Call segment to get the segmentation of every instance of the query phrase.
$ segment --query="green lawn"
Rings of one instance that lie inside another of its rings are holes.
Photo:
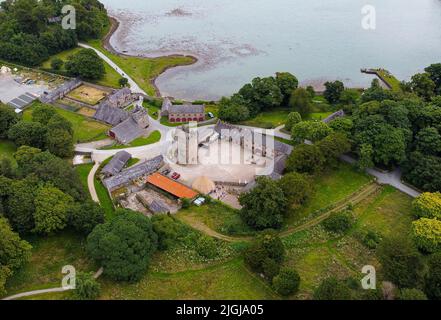
[[[71,123],[73,127],[74,133],[74,142],[80,143],[101,140],[107,138],[106,134],[110,127],[106,125],[96,121],[90,119],[82,115],[59,108],[56,108],[57,112]],[[23,117],[24,120],[31,121],[32,117],[32,107],[25,110]]]
[[[69,231],[65,231],[57,235],[41,237],[33,237],[27,240],[33,245],[31,260],[13,275],[7,282],[6,286],[7,294],[10,295],[26,291],[57,287],[61,287],[61,281],[64,276],[62,273],[62,266],[71,265],[75,267],[77,272],[81,271],[86,272],[96,272],[98,268],[93,261],[88,258],[85,251],[85,239]]]
[[[182,210],[177,214],[177,218],[184,217],[188,219],[202,222],[211,229],[223,234],[230,235],[248,235],[253,234],[253,230],[244,223],[240,217],[238,210],[229,207],[220,202],[215,201],[215,202],[201,206],[202,207],[192,206],[191,208]]]
[[[121,77],[110,65],[104,62],[105,71],[105,75],[103,79],[94,82],[100,85],[116,88],[120,88],[119,81]],[[76,53],[83,48],[78,47],[76,48],[64,51],[53,56],[49,59],[43,63],[41,67],[45,70],[52,72],[51,63],[52,59],[58,58],[66,62],[70,56]],[[65,72],[64,66],[60,71]]]
[[[4,157],[11,160],[14,166],[15,164],[16,166],[16,162],[13,156],[13,155],[16,151],[16,147],[14,143],[10,141],[4,140],[0,140],[0,158]]]
[[[101,299],[130,299],[137,300],[141,299],[152,300],[173,300],[177,299],[182,300],[190,299],[203,300],[217,299],[224,300],[258,300],[277,299],[278,297],[270,288],[259,279],[257,275],[251,274],[245,267],[241,259],[235,259],[228,262],[223,263],[200,270],[195,270],[169,274],[165,273],[150,272],[138,283],[133,284],[123,283],[116,283],[103,279],[102,284],[102,294]]]
[[[103,48],[101,40],[90,40],[88,44],[106,55],[134,80],[138,85],[150,95],[154,96],[156,94],[155,89],[152,83],[153,80],[168,68],[176,66],[194,64],[194,59],[190,57],[178,56],[172,56],[153,58],[149,58],[131,57],[114,55]]]
[[[148,101],[144,101],[143,106],[148,109],[149,116],[156,120],[158,119],[161,108],[154,104],[155,103],[151,103]]]
[[[259,114],[254,118],[243,122],[240,124],[248,126],[264,128],[269,129],[275,128],[282,125],[286,122],[288,114],[293,110],[290,109],[277,109],[275,110],[263,112]]]
[[[147,137],[141,137],[136,139],[129,144],[127,145],[115,145],[103,148],[103,150],[110,150],[126,148],[137,147],[153,144],[159,142],[161,138],[161,133],[158,131],[154,131]]]
[[[339,163],[338,168],[325,172],[314,178],[313,184],[315,191],[308,203],[302,208],[290,214],[290,215],[287,219],[287,224],[290,225],[295,223],[307,217],[316,211],[325,208],[342,200],[352,194],[371,181],[371,177],[364,173],[359,172],[349,165],[344,163]]]

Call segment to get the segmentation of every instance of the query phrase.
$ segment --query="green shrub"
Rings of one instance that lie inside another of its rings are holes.
[[[404,289],[400,290],[398,297],[399,300],[411,301],[412,300],[428,300],[426,295],[425,294],[425,293],[418,289],[414,289],[416,288],[412,289]]]
[[[263,272],[263,273],[268,280],[269,278],[270,282],[274,277],[278,275],[280,271],[280,264],[279,264],[274,260],[269,258],[265,258],[262,264]]]
[[[413,214],[417,219],[422,218],[437,219],[441,220],[441,192],[435,193],[424,193],[415,199],[412,204],[413,208]]]
[[[218,254],[218,249],[216,241],[212,238],[205,236],[201,236],[198,240],[196,244],[196,252],[201,256],[208,259],[211,259],[215,258]]]
[[[441,250],[441,221],[434,219],[421,218],[420,220],[413,222],[413,235],[416,244],[419,249],[425,252],[432,253]]]
[[[74,291],[74,296],[79,300],[93,300],[97,299],[100,295],[101,287],[94,277],[92,273],[80,273],[76,275],[76,287]]]
[[[284,269],[273,279],[273,287],[279,294],[283,296],[287,296],[295,294],[298,292],[300,284],[300,276],[296,271],[292,270],[288,270]]]
[[[189,233],[188,231],[188,227],[174,217],[167,215],[154,215],[151,220],[154,232],[158,235],[158,249],[162,251],[168,249],[177,243],[190,234],[194,234],[193,232]],[[191,243],[194,243],[193,238]]]
[[[53,70],[57,70],[57,71],[61,69],[62,68],[64,64],[63,60],[62,60],[58,58],[55,58],[51,60],[51,67]]]
[[[334,277],[324,279],[314,292],[313,296],[314,300],[349,300],[353,297],[350,289],[345,282],[337,279]]]
[[[382,240],[381,235],[374,231],[372,230],[370,230],[368,231],[362,235],[361,240],[364,246],[365,245],[367,248],[372,249],[376,249]]]
[[[428,272],[425,279],[424,290],[427,295],[430,299],[437,300],[441,300],[441,253],[435,253],[429,258],[428,263]]]
[[[344,211],[332,215],[327,219],[323,222],[323,225],[327,231],[333,232],[336,233],[341,233],[341,234],[345,233],[350,229],[353,224],[353,216],[351,211]]]
[[[182,208],[182,209],[186,209],[190,208],[191,204],[191,200],[186,198],[184,198],[181,200]]]

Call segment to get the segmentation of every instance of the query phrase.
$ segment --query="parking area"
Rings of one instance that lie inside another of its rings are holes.
[[[32,95],[39,96],[49,89],[48,86],[41,83],[29,84],[25,84],[21,83],[24,79],[20,77],[9,74],[0,74],[0,101],[6,104],[28,93]]]

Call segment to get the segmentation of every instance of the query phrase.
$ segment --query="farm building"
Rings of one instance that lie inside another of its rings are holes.
[[[185,198],[190,200],[195,198],[198,194],[197,192],[186,186],[180,183],[158,173],[155,173],[147,178],[147,183],[154,187],[166,192],[176,198],[181,199]]]
[[[104,103],[101,103],[93,118],[99,121],[101,121],[109,124],[113,126],[115,126],[127,119],[129,118],[129,113],[121,109],[110,106],[111,105],[106,102],[102,102]]]
[[[111,107],[118,108],[122,108],[127,106],[134,101],[133,98],[131,90],[128,88],[125,88],[118,90],[108,96],[106,101]]]
[[[106,166],[102,169],[101,174],[102,174],[106,177],[114,176],[115,175],[122,171],[122,170],[126,165],[127,163],[132,157],[128,152],[124,151],[120,151],[114,156]]]
[[[109,192],[112,192],[120,188],[125,187],[133,183],[135,180],[142,179],[155,172],[162,167],[164,163],[162,155],[142,163],[121,171],[121,172],[109,178],[103,180],[103,183]]]
[[[121,144],[127,144],[138,138],[145,134],[145,130],[149,125],[149,119],[147,109],[137,106],[131,113],[128,118],[114,127],[109,131],[109,136],[117,141]]]
[[[196,121],[200,122],[205,121],[205,105],[173,105],[169,107],[168,116],[170,122],[185,122]]]

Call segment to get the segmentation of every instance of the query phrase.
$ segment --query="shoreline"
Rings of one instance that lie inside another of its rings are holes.
[[[112,37],[116,32],[120,26],[120,21],[116,18],[108,15],[111,25],[109,30],[102,40],[103,48],[112,54],[122,57],[148,59],[152,60],[161,58],[166,57],[184,57],[191,58],[192,62],[187,64],[180,64],[170,65],[165,68],[162,72],[157,75],[149,80],[150,84],[151,84],[155,91],[155,97],[161,97],[161,93],[159,88],[156,83],[156,80],[164,73],[169,70],[177,67],[195,65],[199,60],[197,57],[192,55],[176,54],[167,55],[151,58],[140,55],[139,56],[126,54],[117,50],[111,45],[110,41]]]

